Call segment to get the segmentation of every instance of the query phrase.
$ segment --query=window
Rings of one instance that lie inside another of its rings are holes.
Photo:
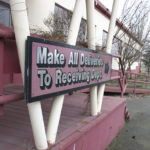
[[[60,37],[63,41],[67,41],[66,40],[67,37],[70,24],[72,15],[72,12],[69,11],[57,5],[55,5],[54,20],[54,24],[53,31],[55,35]]]
[[[107,32],[103,30],[102,39],[102,49],[105,49],[106,47],[107,36]]]
[[[52,34],[53,40],[55,40],[61,42],[66,42],[68,34],[71,21],[72,16],[72,12],[66,9],[65,9],[58,5],[55,5],[54,15],[53,24],[53,30]],[[82,19],[80,25],[79,31],[78,33],[77,42],[81,44],[83,41],[83,43],[87,41],[87,25],[86,20]],[[50,24],[50,20],[49,23],[47,20],[46,24],[48,27],[48,24]]]
[[[117,39],[119,38],[114,37],[113,39],[111,51],[111,54],[118,55],[118,52],[120,48],[121,44],[121,40]],[[106,49],[107,35],[108,33],[107,32],[103,30],[102,41],[102,49]]]
[[[9,27],[11,24],[11,16],[10,12],[9,1],[7,0],[0,0],[0,24],[2,24]]]
[[[83,17],[80,24],[79,32],[78,35],[77,42],[82,43],[83,42],[87,42],[87,23],[85,19],[84,21]]]
[[[113,40],[111,52],[111,54],[118,55],[118,52],[120,48],[121,42],[118,38],[114,37]]]

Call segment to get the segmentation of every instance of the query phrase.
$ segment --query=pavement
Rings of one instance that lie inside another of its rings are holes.
[[[150,97],[141,97],[139,98],[128,98],[127,103],[127,107],[130,114],[130,120],[126,122],[125,126],[122,129],[118,135],[112,142],[107,149],[108,150],[150,150]]]

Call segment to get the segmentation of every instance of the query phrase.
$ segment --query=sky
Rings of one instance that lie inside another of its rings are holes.
[[[100,0],[101,3],[107,8],[111,11],[112,9],[113,0]],[[121,14],[123,7],[123,6],[125,2],[125,0],[119,0],[119,5],[118,9],[117,18],[119,18]]]

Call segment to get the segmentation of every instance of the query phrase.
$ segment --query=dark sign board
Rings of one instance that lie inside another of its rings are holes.
[[[32,37],[28,37],[26,45],[26,52],[25,75],[25,97],[27,100],[27,102],[31,102],[40,100],[46,98],[63,94],[73,91],[94,86],[106,82],[110,80],[111,76],[112,56],[108,54],[97,52],[86,48],[82,48],[61,43],[54,42],[42,39]]]

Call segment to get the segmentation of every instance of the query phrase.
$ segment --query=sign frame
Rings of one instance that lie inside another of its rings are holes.
[[[111,69],[110,71],[110,80],[100,82],[92,84],[88,84],[84,86],[70,89],[57,92],[53,93],[51,93],[34,97],[31,96],[31,91],[32,83],[31,79],[32,75],[32,43],[34,42],[38,43],[54,45],[54,46],[58,46],[66,48],[72,48],[70,49],[80,50],[88,52],[96,53],[104,55],[109,55],[111,59],[111,65],[112,63],[112,56],[113,55],[100,52],[95,51],[87,48],[84,48],[76,46],[66,44],[62,43],[60,43],[52,41],[39,38],[28,36],[27,39],[26,43],[25,58],[25,67],[24,80],[24,84],[25,98],[27,103],[29,103],[42,100],[43,99],[45,99],[60,95],[64,94],[77,90],[79,90],[92,87],[95,86],[97,86],[101,84],[109,82],[111,80]],[[109,68],[112,69],[111,67]]]

